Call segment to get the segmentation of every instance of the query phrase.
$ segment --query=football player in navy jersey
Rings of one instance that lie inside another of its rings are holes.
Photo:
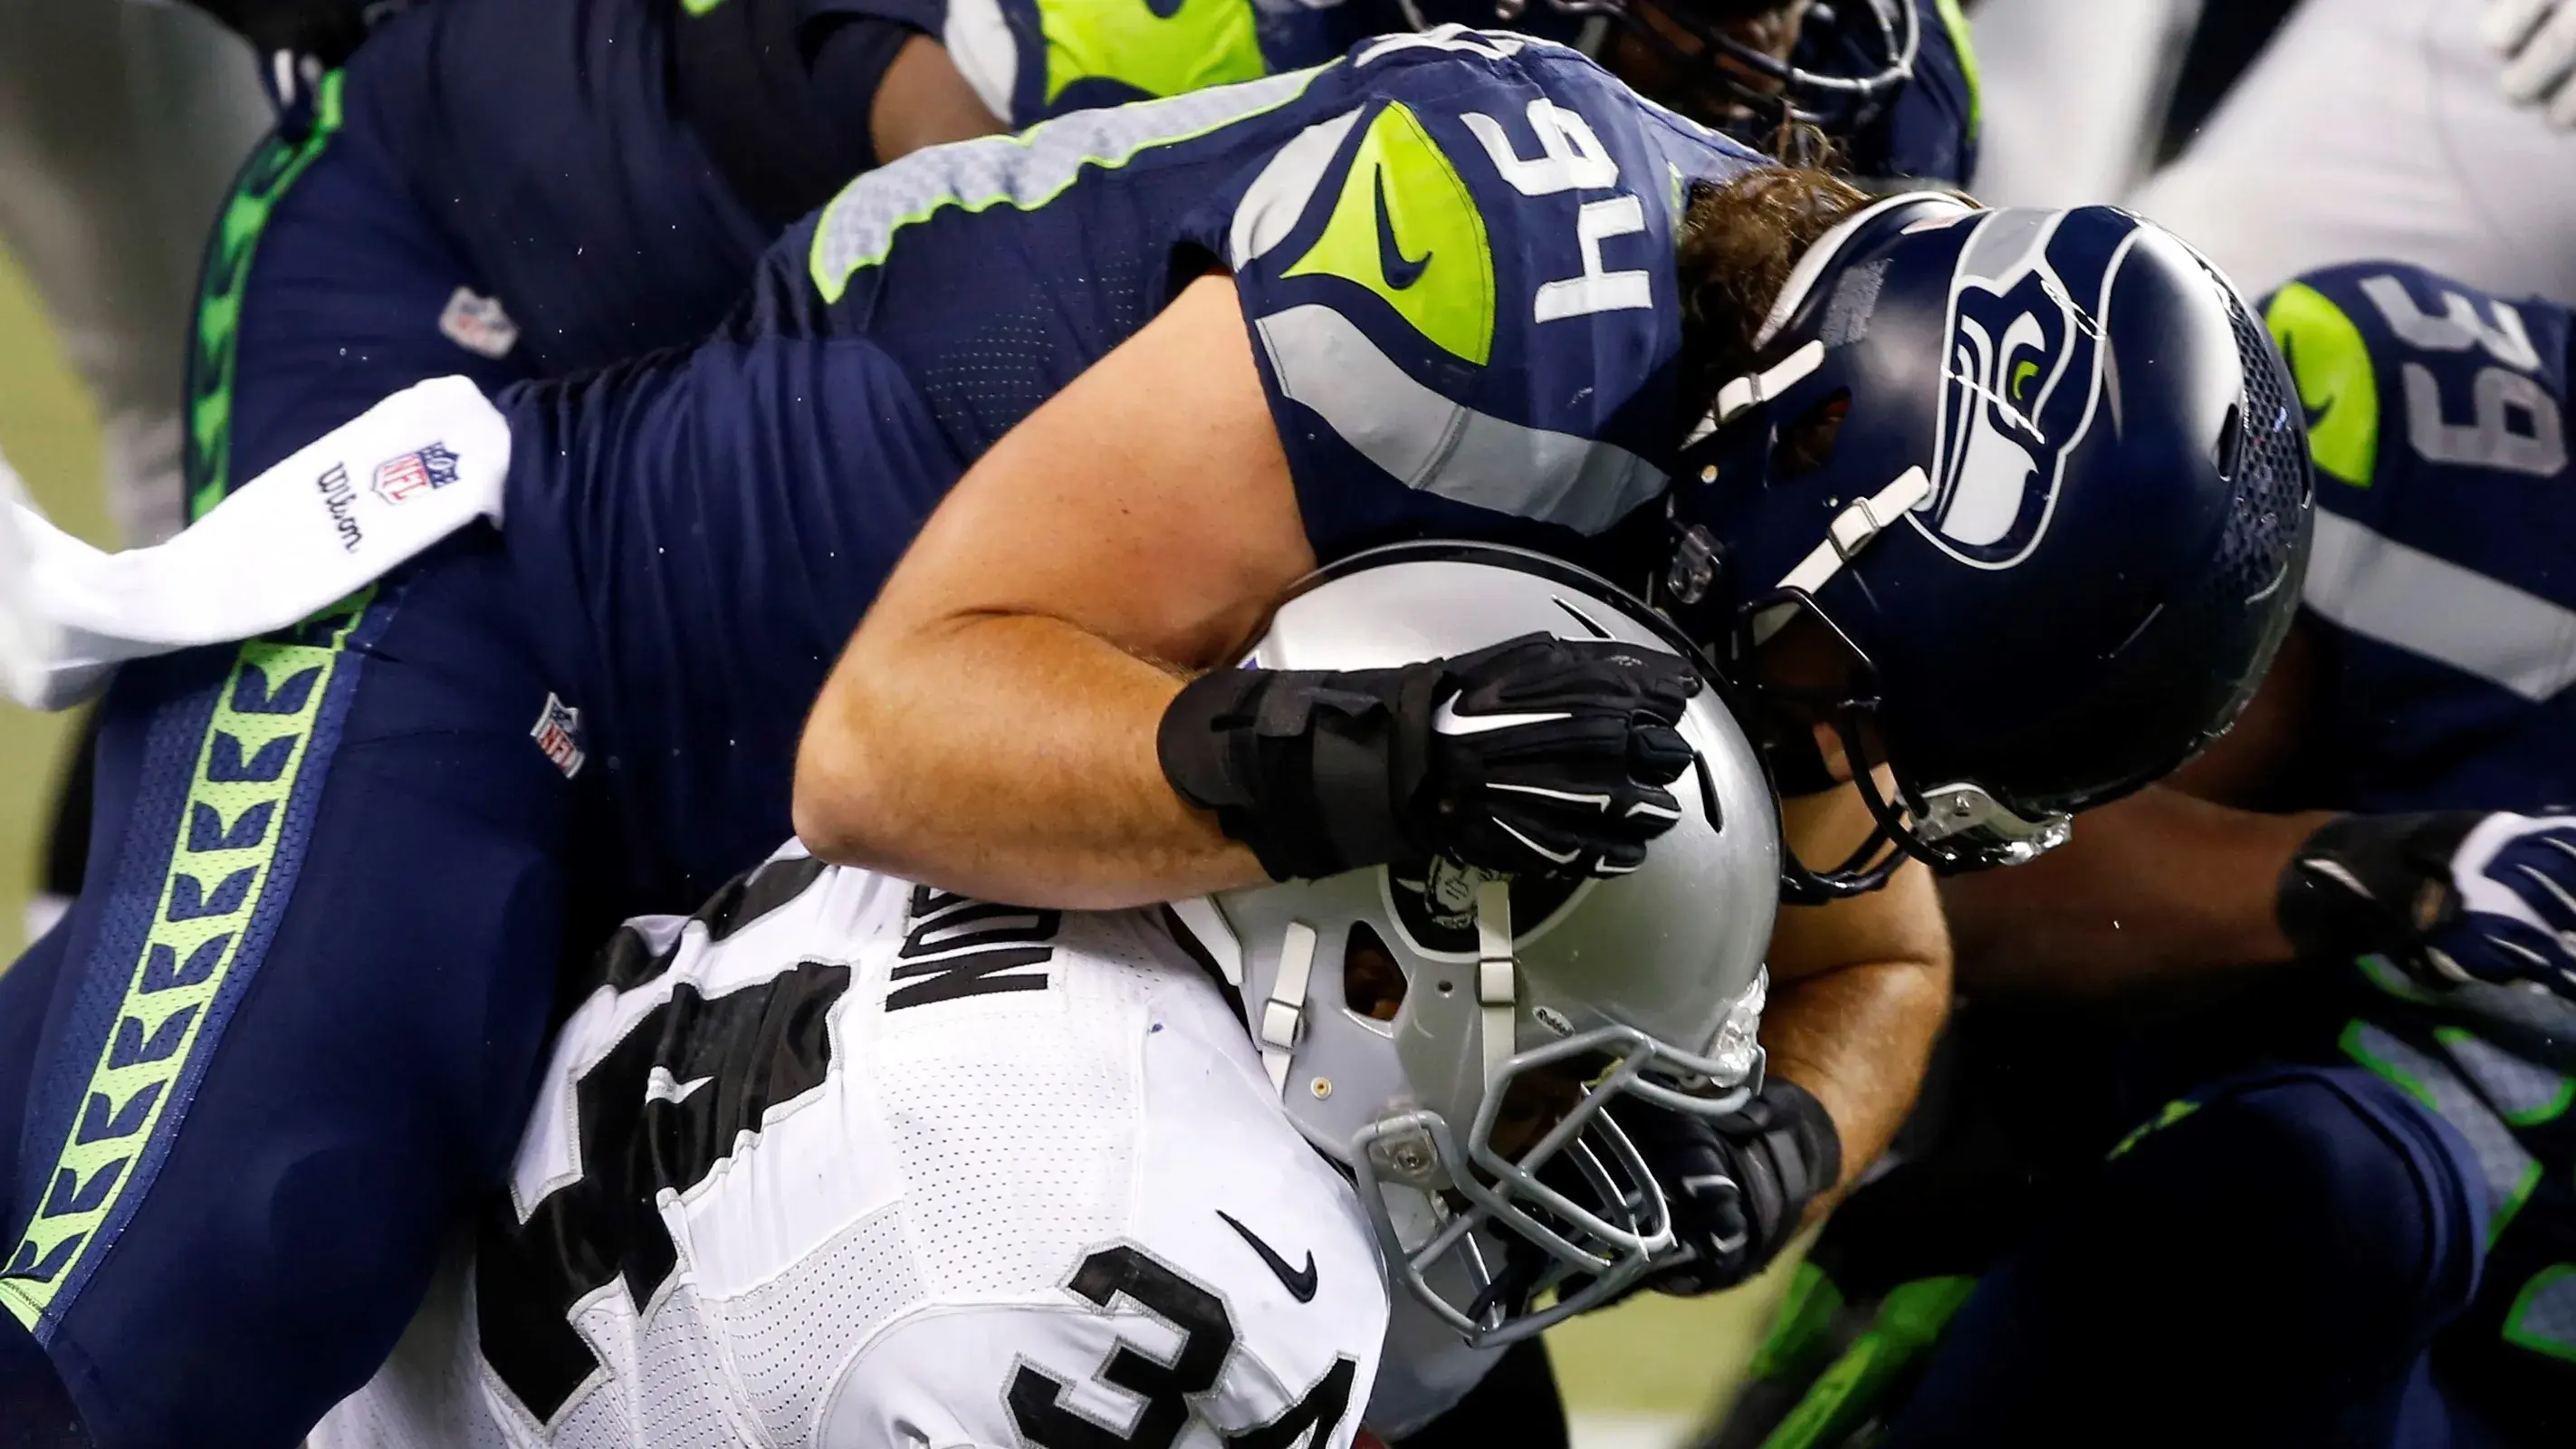
[[[2307,274],[2270,298],[2266,317],[2296,373],[2320,485],[2316,544],[2297,624],[2245,720],[2175,781],[2079,821],[2075,845],[2030,870],[1948,883],[1963,990],[1992,1002],[2154,1003],[2164,1016],[2095,1058],[2012,1075],[1974,1064],[1980,1098],[2046,1093],[2123,1104],[2135,1131],[2099,1169],[2068,1172],[2057,1143],[2025,1140],[1994,1169],[1975,1165],[1995,1126],[1973,1122],[1851,1224],[1873,1240],[1836,1245],[1858,1277],[1807,1284],[1808,1312],[1772,1355],[1820,1376],[1793,1424],[1836,1428],[1798,1443],[1831,1444],[1885,1408],[1845,1397],[1859,1375],[1824,1372],[1819,1304],[1910,1277],[1888,1302],[1959,1313],[1886,1442],[1906,1446],[2064,1443],[2137,1444],[2563,1445],[2576,1425],[2576,957],[2576,757],[2567,750],[2576,667],[2576,505],[2568,497],[2570,310],[2550,301],[2502,299],[2408,265],[2370,261]],[[1916,1238],[1890,1207],[1923,1224],[1994,1210],[2041,1174],[2074,1181],[1993,1263]],[[1998,1121],[2059,1131],[2074,1117],[2003,1103]],[[2039,1055],[2009,1040],[1985,1043],[1987,1057]],[[1869,1387],[1902,1377],[1882,1362]]]
[[[1944,195],[1870,200],[1822,173],[1783,169],[1631,93],[1579,52],[1526,38],[1448,31],[1368,42],[1340,63],[926,151],[859,181],[768,253],[748,307],[709,343],[494,398],[451,380],[403,392],[271,469],[111,592],[138,607],[158,566],[247,570],[191,593],[137,653],[291,600],[260,640],[133,663],[107,705],[104,831],[74,915],[4,978],[30,1044],[13,1206],[25,1227],[0,1278],[18,1381],[54,1374],[94,1442],[284,1443],[373,1365],[412,1304],[452,1210],[505,1161],[541,1035],[556,945],[595,900],[671,900],[757,856],[793,814],[817,850],[1032,904],[1104,905],[1440,854],[1485,871],[1611,875],[1635,867],[1694,780],[1669,722],[1703,675],[1611,646],[1529,641],[1399,669],[1322,675],[1217,668],[1300,574],[1379,541],[1441,536],[1515,542],[1597,567],[1645,593],[1765,709],[1797,852],[1766,1040],[1774,1076],[1740,1136],[1638,1119],[1673,1177],[1698,1257],[1677,1290],[1739,1281],[1884,1144],[1947,996],[1946,951],[1925,870],[2027,860],[2062,837],[2067,812],[2139,788],[2225,726],[2279,637],[2308,534],[2302,429],[2271,346],[2227,285],[2169,235],[2118,211],[1984,212]],[[54,613],[83,673],[104,621]],[[1712,1159],[1746,1192],[1690,1195]]]
[[[1362,36],[1418,26],[1422,14],[1392,0],[1268,11],[1247,0],[1186,0],[1165,17],[1146,4],[997,4],[985,0],[731,0],[708,5],[450,0],[384,22],[341,70],[311,78],[301,123],[253,160],[210,251],[191,373],[190,493],[195,510],[387,393],[429,376],[466,374],[487,387],[574,371],[702,339],[740,298],[764,246],[858,173],[925,145],[1010,129],[1089,107],[1181,93],[1328,61]],[[1965,30],[1950,0],[1873,0],[1810,16],[1802,0],[1570,9],[1542,0],[1519,23],[1604,48],[1618,70],[1656,77],[1681,107],[1768,141],[1788,116],[1824,125],[1858,173],[1960,185],[1973,162],[1977,101]],[[218,7],[264,37],[287,17],[340,16],[338,0]],[[1439,20],[1491,20],[1486,0],[1453,0]]]

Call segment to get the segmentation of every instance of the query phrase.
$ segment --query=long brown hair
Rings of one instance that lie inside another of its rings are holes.
[[[1706,411],[1719,387],[1756,366],[1754,338],[1800,257],[1837,224],[1870,203],[1866,194],[1833,173],[1811,167],[1777,166],[1753,169],[1723,185],[1701,182],[1691,190],[1675,244],[1683,331],[1679,398],[1686,427]]]

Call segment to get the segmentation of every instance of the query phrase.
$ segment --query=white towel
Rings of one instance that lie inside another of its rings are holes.
[[[473,383],[449,376],[398,392],[247,483],[179,536],[155,546],[109,554],[60,532],[34,507],[3,463],[0,471],[0,680],[10,697],[26,707],[58,711],[96,695],[120,661],[250,637],[289,626],[333,603],[480,519],[500,520],[511,445],[507,423]]]

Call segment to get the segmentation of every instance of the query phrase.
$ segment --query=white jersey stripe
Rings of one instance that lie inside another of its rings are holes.
[[[2389,538],[2350,520],[2322,510],[2317,513],[2314,548],[2304,587],[2304,603],[2323,618],[2354,633],[2450,665],[2538,703],[2576,682],[2576,611]]]

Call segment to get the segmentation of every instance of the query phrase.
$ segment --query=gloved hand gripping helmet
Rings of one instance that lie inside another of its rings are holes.
[[[2311,525],[2312,490],[2301,409],[2272,341],[2232,286],[2196,252],[2154,224],[2114,208],[1980,210],[1954,197],[1917,194],[1878,202],[1840,224],[1799,261],[1757,337],[1757,370],[1726,383],[1681,452],[1668,507],[1673,551],[1655,602],[1721,656],[1787,790],[1822,786],[1808,727],[1830,726],[1855,764],[1887,766],[1892,793],[1857,772],[1879,829],[1850,859],[1822,872],[1791,862],[1791,898],[1817,900],[1877,885],[1906,853],[1951,870],[2023,861],[2065,838],[2069,815],[2123,796],[2167,773],[2231,724],[2259,682],[2296,609]],[[1848,672],[1828,685],[1782,686],[1761,646],[1798,621],[1834,640]]]
[[[1675,790],[1684,814],[1635,872],[1614,878],[1500,877],[1445,858],[1235,891],[1174,907],[1240,991],[1245,1017],[1289,1117],[1315,1148],[1350,1171],[1395,1279],[1475,1345],[1504,1344],[1609,1300],[1679,1253],[1664,1198],[1637,1152],[1602,1109],[1625,1096],[1712,1117],[1739,1107],[1760,1082],[1758,1027],[1778,881],[1778,820],[1752,748],[1711,690],[1700,693],[1678,726],[1699,757]],[[1521,550],[1465,545],[1406,545],[1361,554],[1327,571],[1280,609],[1249,662],[1274,669],[1366,669],[1455,655],[1536,631],[1689,653],[1647,606],[1592,575]],[[1506,1274],[1504,1259],[1544,1268]]]

